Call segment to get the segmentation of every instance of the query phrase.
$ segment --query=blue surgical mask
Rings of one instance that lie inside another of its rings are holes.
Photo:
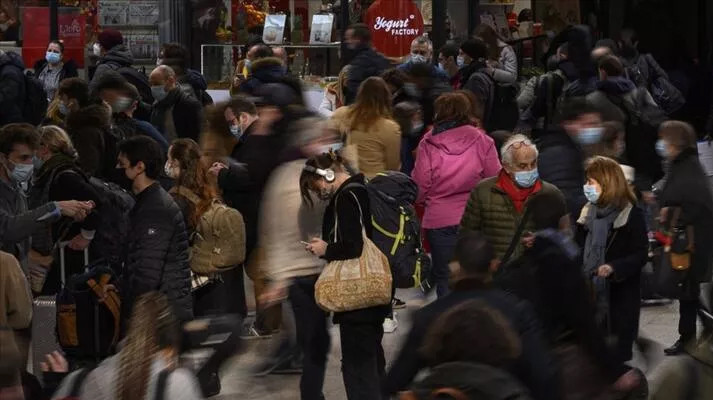
[[[423,130],[424,126],[423,122],[418,122],[420,123],[413,123],[412,128],[412,133],[419,133]]]
[[[252,61],[250,59],[246,59],[244,65],[245,69],[249,72],[251,71],[251,67]]]
[[[154,98],[157,102],[159,102],[166,98],[167,94],[166,90],[164,86],[151,86],[151,91]]]
[[[35,155],[34,157],[33,155],[33,161],[34,169],[36,170],[40,170],[42,166],[43,166],[45,161],[43,160],[39,157]]]
[[[58,106],[58,110],[61,115],[66,116],[68,115],[70,110],[66,104],[62,102],[59,102]]]
[[[242,136],[243,132],[240,126],[238,125],[230,125],[230,127],[229,127],[231,135],[232,135],[237,139],[238,139]]]
[[[601,127],[592,127],[590,128],[585,128],[580,130],[576,136],[577,142],[581,145],[593,145],[600,142],[603,134],[604,129]]]
[[[463,56],[458,56],[456,60],[457,64],[458,67],[460,68],[464,66],[465,64],[465,60]]]
[[[46,59],[49,64],[56,64],[60,62],[61,56],[59,53],[52,52],[48,51],[47,53],[46,51]]]
[[[599,193],[594,185],[585,184],[584,186],[583,184],[583,192],[586,198],[590,203],[595,204],[597,203],[601,194]]]
[[[523,171],[515,172],[514,177],[515,183],[522,188],[529,188],[533,186],[539,177],[538,169],[536,168],[529,171]]]
[[[440,70],[445,70],[445,68],[443,64],[444,63],[438,63],[438,68],[442,69]]]
[[[663,158],[667,158],[668,156],[668,150],[666,144],[666,143],[663,139],[659,139],[656,143],[655,147],[658,155]]]
[[[28,181],[32,176],[34,169],[34,164],[16,164],[11,162],[14,167],[10,174],[10,176],[15,182],[19,183],[23,183]]]
[[[416,63],[425,63],[428,61],[426,57],[426,56],[419,54],[411,54],[410,58],[411,62]]]

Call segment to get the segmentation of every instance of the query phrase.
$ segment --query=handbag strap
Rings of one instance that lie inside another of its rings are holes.
[[[530,216],[531,211],[531,207],[526,207],[522,218],[510,243],[508,248],[501,261],[502,265],[503,264],[507,263],[513,254],[520,240]]]
[[[334,241],[337,242],[338,240],[338,214],[337,209],[338,209],[337,205],[339,196],[335,197],[334,213],[335,217],[334,228]],[[349,193],[354,199],[359,210],[360,219],[359,217],[360,224],[362,228],[362,232],[365,233],[365,229],[363,223],[363,214],[361,206],[359,200],[353,192],[349,191]],[[358,185],[353,185],[356,186]]]

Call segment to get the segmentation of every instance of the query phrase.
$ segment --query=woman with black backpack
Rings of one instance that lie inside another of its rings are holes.
[[[39,147],[36,153],[35,167],[29,199],[30,208],[33,208],[51,201],[60,201],[74,199],[93,202],[99,205],[101,200],[78,163],[78,155],[67,133],[59,127],[51,125],[39,128]],[[33,236],[33,254],[39,256],[40,264],[49,269],[43,287],[41,280],[32,282],[33,291],[45,294],[53,294],[58,292],[61,279],[59,269],[59,261],[52,263],[53,251],[57,242],[69,242],[67,246],[65,278],[84,271],[84,259],[81,253],[90,245],[99,224],[99,216],[96,212],[91,214],[82,222],[75,225],[71,219],[63,218],[43,232]],[[38,276],[33,274],[33,278]]]

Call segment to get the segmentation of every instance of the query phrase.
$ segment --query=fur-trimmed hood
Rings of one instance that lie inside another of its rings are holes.
[[[69,114],[66,120],[66,125],[69,131],[86,127],[105,128],[109,128],[111,124],[111,112],[102,104],[92,104]]]

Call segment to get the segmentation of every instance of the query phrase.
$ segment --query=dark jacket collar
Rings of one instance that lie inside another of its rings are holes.
[[[136,201],[137,204],[142,203],[148,199],[154,197],[154,194],[161,190],[161,186],[160,186],[159,182],[155,182],[146,188],[141,192],[135,195]]]
[[[692,158],[697,158],[698,156],[697,150],[695,149],[689,148],[691,149],[685,149],[673,160],[673,164],[676,165],[684,162]]]
[[[596,88],[607,94],[616,95],[620,95],[628,93],[635,89],[636,87],[632,81],[624,77],[619,76],[617,77],[610,77],[605,80],[597,82]]]

